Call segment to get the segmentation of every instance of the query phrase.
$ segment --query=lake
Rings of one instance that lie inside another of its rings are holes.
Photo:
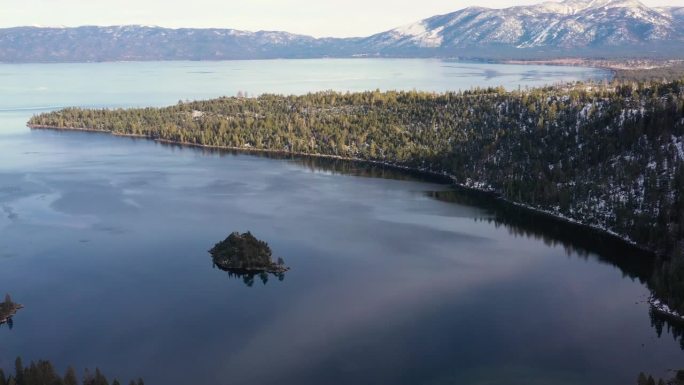
[[[644,283],[652,268],[649,260],[630,249],[611,247],[519,213],[511,213],[442,184],[395,171],[353,163],[266,157],[164,145],[151,141],[96,134],[26,129],[24,124],[33,113],[69,105],[116,107],[171,104],[177,101],[248,92],[300,93],[317,90],[414,89],[439,91],[502,84],[508,89],[607,76],[605,71],[572,67],[517,66],[420,60],[363,60],[338,60],[0,65],[0,294],[7,292],[26,307],[14,318],[12,328],[0,326],[0,366],[9,370],[18,354],[26,360],[51,359],[61,371],[70,363],[78,369],[100,367],[106,375],[126,381],[142,376],[148,384],[587,384],[635,384],[640,370],[665,377],[668,369],[683,367],[684,352],[677,329],[656,328],[646,300],[650,292]],[[214,267],[207,251],[231,232],[249,230],[264,241],[292,268],[281,281],[272,276],[266,283],[257,278],[251,285]]]
[[[533,65],[529,66],[455,62],[429,59],[311,59],[307,60],[281,60],[202,62],[148,62],[37,64],[0,64],[0,110],[46,108],[50,109],[74,105],[95,107],[158,106],[173,104],[181,100],[202,99],[221,96],[233,96],[240,92],[256,95],[264,93],[300,94],[328,90],[346,91],[385,90],[404,90],[443,91],[502,85],[510,89],[532,87],[561,82],[572,82],[585,79],[603,79],[610,75],[606,70],[576,67]]]

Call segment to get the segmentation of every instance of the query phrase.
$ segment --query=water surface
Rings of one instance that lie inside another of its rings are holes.
[[[255,95],[266,93],[298,94],[327,90],[347,91],[386,90],[417,90],[441,92],[446,91],[465,90],[475,87],[502,86],[513,89],[589,79],[601,80],[610,75],[606,70],[579,67],[532,65],[510,65],[454,62],[432,59],[310,59],[306,60],[261,60],[201,62],[139,62],[40,64],[0,64],[0,110],[17,109],[51,108],[77,105],[98,107],[145,106],[157,106],[173,104],[179,101],[224,96],[234,96],[239,92]]]
[[[427,60],[325,61],[298,62],[136,63],[1,66],[0,121],[0,287],[26,306],[14,319],[14,328],[0,327],[0,367],[9,368],[17,354],[26,360],[48,358],[64,369],[68,363],[80,368],[100,366],[106,374],[127,380],[141,375],[147,383],[252,384],[632,384],[640,370],[664,376],[667,369],[682,366],[684,351],[667,328],[659,337],[652,325],[644,281],[650,264],[631,263],[630,251],[598,251],[573,237],[453,194],[447,186],[361,165],[281,159],[168,146],[149,141],[96,134],[29,130],[23,124],[35,110],[66,105],[100,106],[163,105],[184,98],[210,97],[246,89],[250,92],[300,92],[316,89],[411,88],[436,90],[469,87],[483,80],[487,67]],[[207,250],[230,232],[251,230],[292,267],[282,282],[274,278],[250,286],[213,267]],[[523,75],[532,69],[565,72],[563,68],[503,66],[496,71],[514,74],[492,79],[490,84],[537,85]],[[250,75],[228,77],[229,68],[243,69]],[[571,68],[578,76],[595,71]],[[282,65],[292,70],[284,81]],[[565,76],[547,75],[546,83]]]

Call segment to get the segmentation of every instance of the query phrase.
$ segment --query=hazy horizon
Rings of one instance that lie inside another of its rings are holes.
[[[480,6],[481,2],[470,0],[447,3],[442,0],[421,0],[420,11],[416,12],[416,2],[408,0],[389,1],[385,0],[370,2],[362,0],[350,0],[343,2],[316,2],[309,0],[291,0],[286,3],[278,0],[227,1],[215,0],[197,0],[190,6],[186,4],[179,5],[160,0],[120,0],[114,4],[101,0],[21,0],[10,0],[0,16],[0,28],[23,26],[75,27],[89,25],[100,26],[123,25],[150,25],[171,28],[223,28],[253,31],[265,30],[281,31],[318,37],[343,37],[366,36],[420,20],[427,17],[452,12],[470,6]],[[491,8],[503,8],[519,5],[528,5],[543,2],[530,0],[521,1],[495,0],[485,4]],[[649,6],[684,6],[684,0],[649,0],[641,2]]]

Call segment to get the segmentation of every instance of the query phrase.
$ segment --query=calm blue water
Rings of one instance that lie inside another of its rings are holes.
[[[502,85],[510,89],[586,79],[602,79],[610,75],[604,70],[561,66],[480,64],[421,59],[313,59],[305,60],[226,61],[220,62],[141,62],[66,64],[0,64],[0,110],[30,108],[52,108],[76,105],[83,106],[140,106],[173,104],[180,100],[236,95],[239,91],[254,96],[265,93],[299,94],[330,89],[341,91],[388,90],[402,89],[406,90],[443,91]]]
[[[667,329],[660,338],[652,327],[646,300],[648,291],[635,274],[599,255],[579,253],[570,241],[556,242],[553,234],[492,220],[498,215],[487,208],[437,199],[429,192],[449,190],[447,186],[418,181],[384,171],[384,178],[372,178],[357,165],[335,166],[171,147],[148,141],[93,134],[27,130],[23,125],[33,112],[68,105],[93,106],[163,105],[184,99],[269,91],[287,93],[323,89],[353,90],[378,88],[439,90],[503,84],[511,88],[603,74],[582,68],[530,67],[452,63],[430,60],[308,60],[260,62],[0,65],[0,293],[9,292],[26,307],[14,319],[14,328],[0,327],[0,367],[10,368],[15,357],[53,360],[59,368],[100,366],[106,374],[126,380],[142,376],[148,384],[632,384],[640,370],[660,375],[684,363],[684,352]],[[292,267],[282,282],[274,278],[250,287],[213,267],[207,250],[230,232],[252,230]]]

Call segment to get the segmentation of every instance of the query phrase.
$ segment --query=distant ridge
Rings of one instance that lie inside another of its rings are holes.
[[[567,0],[562,2],[547,2],[532,6],[519,6],[502,9],[471,7],[447,14],[435,16],[412,24],[363,38],[317,38],[277,31],[252,32],[228,29],[167,28],[135,25],[102,27],[88,26],[70,28],[58,27],[20,27],[0,29],[0,62],[78,62],[101,61],[201,60],[345,57],[464,57],[490,59],[539,59],[571,56],[592,58],[629,57],[684,58],[684,7],[649,7],[636,0]]]

